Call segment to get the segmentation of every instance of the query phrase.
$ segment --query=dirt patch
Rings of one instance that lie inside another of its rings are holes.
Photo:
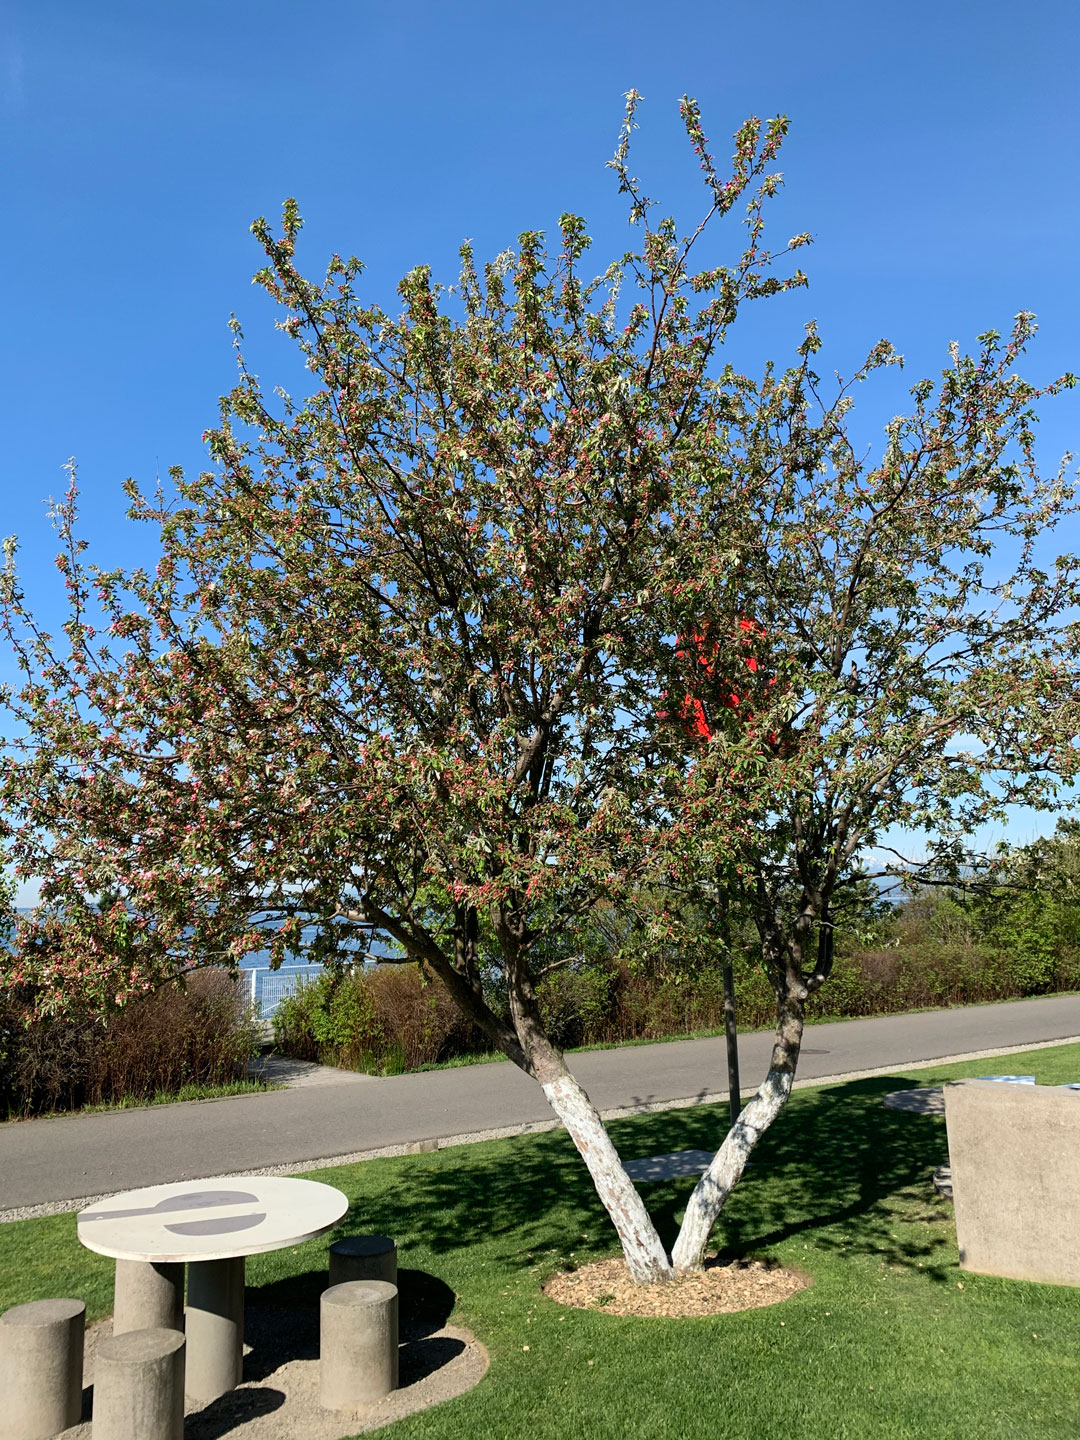
[[[809,1276],[766,1261],[751,1259],[723,1260],[708,1256],[703,1271],[662,1283],[640,1286],[631,1280],[624,1258],[619,1257],[596,1262],[554,1276],[544,1287],[544,1294],[560,1303],[622,1316],[677,1318],[729,1313],[771,1305],[784,1300],[813,1283]]]

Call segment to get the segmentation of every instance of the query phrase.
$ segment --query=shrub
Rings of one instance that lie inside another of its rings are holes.
[[[430,981],[413,965],[328,972],[283,999],[274,1018],[277,1047],[297,1059],[309,1059],[369,1073],[398,1073],[485,1048],[482,1035],[462,1016],[441,985]]]
[[[247,1062],[257,1045],[257,1026],[232,975],[212,970],[193,974],[184,986],[170,985],[109,1015],[86,1014],[26,1021],[31,1011],[27,996],[8,991],[0,996],[0,1103],[10,1116],[178,1093],[184,1086],[224,1084],[244,1077]]]
[[[875,893],[838,936],[833,974],[811,1002],[811,1014],[822,1018],[867,1016],[1015,998],[1055,991],[1080,990],[1080,904],[1045,896],[1036,888],[1013,888],[993,901],[940,890],[917,895],[895,913]],[[635,931],[606,914],[603,928],[562,937],[579,957],[554,967],[538,984],[537,995],[547,1033],[564,1048],[720,1030],[725,1022],[721,976],[704,921],[687,947],[650,948]],[[291,1055],[384,1074],[487,1048],[482,1036],[460,1018],[439,984],[425,985],[416,966],[404,966],[323,978],[284,1001],[276,1021],[279,1048]],[[755,963],[754,934],[748,929],[736,935],[735,986],[739,1029],[768,1028],[775,1022],[775,996],[762,970]]]
[[[244,1078],[248,1059],[257,1046],[257,1029],[233,976],[221,971],[203,971],[192,976],[184,989],[173,985],[127,1007],[109,1020],[95,1047],[89,1069],[88,1090],[91,1103],[126,1097],[148,1098],[161,1091],[173,1092],[188,1084],[209,1085]]]

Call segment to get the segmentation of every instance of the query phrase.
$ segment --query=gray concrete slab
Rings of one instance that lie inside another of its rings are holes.
[[[944,1095],[941,1087],[907,1089],[890,1093],[883,1096],[883,1104],[885,1108],[905,1113],[943,1117],[945,1113]]]
[[[539,1087],[508,1061],[350,1083],[306,1085],[214,1101],[14,1122],[0,1126],[0,1214],[24,1213],[29,1207],[76,1208],[73,1202],[149,1184],[315,1165],[330,1158],[436,1147],[440,1140],[551,1127],[553,1120]],[[798,1075],[803,1082],[870,1072],[885,1073],[942,1058],[994,1053],[1080,1037],[1080,994],[942,1011],[814,1025],[808,1029]],[[569,1058],[571,1066],[603,1114],[630,1113],[722,1098],[726,1083],[725,1041],[720,1037],[579,1053]],[[762,1032],[740,1036],[739,1049],[744,1092],[754,1089],[767,1069],[772,1034]]]
[[[635,1183],[648,1183],[676,1177],[695,1176],[703,1174],[713,1159],[713,1152],[697,1149],[690,1149],[682,1151],[633,1160],[625,1162],[626,1172]]]

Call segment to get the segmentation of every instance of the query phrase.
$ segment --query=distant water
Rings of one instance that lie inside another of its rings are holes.
[[[254,952],[244,957],[240,963],[240,969],[255,969],[264,968],[269,965],[270,951],[267,949]],[[393,948],[377,936],[371,943],[356,947],[363,951],[379,956],[394,953]],[[292,965],[305,963],[304,954],[289,956],[284,963]],[[302,934],[302,940],[310,942],[315,932],[315,927],[306,927]],[[16,913],[23,914],[33,913],[31,907],[16,907]]]

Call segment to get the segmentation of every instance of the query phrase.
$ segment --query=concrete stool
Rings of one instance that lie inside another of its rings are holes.
[[[96,1353],[92,1425],[92,1440],[183,1440],[184,1404],[185,1336],[179,1332],[165,1329],[145,1329],[118,1334],[102,1341]]]
[[[329,1252],[329,1283],[331,1287],[354,1281],[376,1280],[397,1286],[397,1258],[395,1241],[387,1236],[371,1236],[348,1236],[333,1242]]]
[[[141,1329],[164,1329],[184,1331],[184,1264],[146,1261],[116,1260],[113,1325],[113,1335]]]
[[[0,1320],[0,1435],[5,1440],[44,1440],[81,1421],[85,1303],[72,1299],[34,1301],[8,1310]]]
[[[357,1281],[332,1286],[322,1294],[320,1306],[320,1399],[322,1407],[333,1410],[353,1409],[377,1401],[398,1386],[398,1292],[396,1286],[380,1281]]]
[[[245,1261],[243,1256],[188,1263],[186,1327],[187,1343],[187,1393],[194,1399],[207,1403],[234,1389],[242,1379],[245,1283]]]

